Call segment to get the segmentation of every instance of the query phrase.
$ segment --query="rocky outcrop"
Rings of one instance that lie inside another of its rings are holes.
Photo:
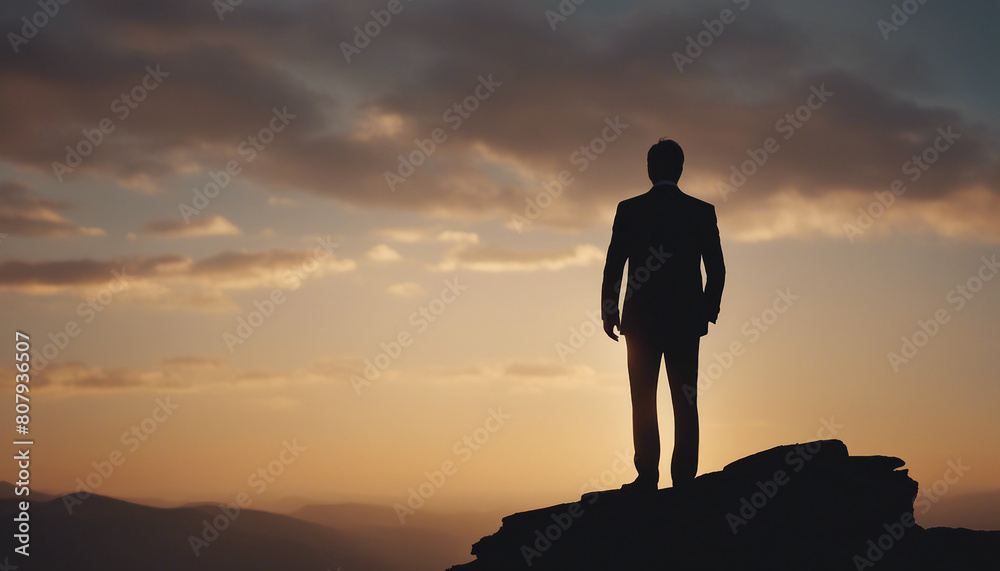
[[[499,531],[476,542],[471,550],[477,560],[451,568],[455,571],[571,570],[718,569],[805,570],[1000,569],[1000,533],[940,528],[926,530],[915,524],[912,507],[918,484],[909,477],[900,458],[880,456],[850,456],[844,443],[836,439],[776,447],[733,462],[718,472],[703,474],[686,487],[662,489],[644,496],[615,490],[585,495],[579,501],[506,516]]]

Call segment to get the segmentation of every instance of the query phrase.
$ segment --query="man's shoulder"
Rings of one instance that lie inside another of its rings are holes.
[[[642,194],[620,201],[618,205],[619,209],[642,209],[647,208],[650,204],[660,200],[656,195],[648,191]],[[714,205],[706,201],[697,198],[681,191],[678,195],[680,201],[684,206],[701,211],[708,212],[714,210]]]
[[[618,203],[618,207],[621,208],[627,209],[641,204],[648,200],[648,193],[645,193],[622,200]]]
[[[714,209],[714,205],[708,202],[695,197],[685,193],[681,190],[681,195],[683,198],[685,200],[694,207],[699,209],[708,211]]]

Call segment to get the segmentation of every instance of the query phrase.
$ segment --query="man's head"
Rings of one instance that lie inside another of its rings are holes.
[[[679,180],[683,168],[684,156],[682,149],[676,142],[662,137],[656,144],[652,145],[647,154],[647,167],[650,180],[655,183],[661,180],[669,180],[675,182]]]

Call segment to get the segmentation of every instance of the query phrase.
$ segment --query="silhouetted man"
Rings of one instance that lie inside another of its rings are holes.
[[[651,491],[658,488],[660,448],[656,403],[656,392],[661,356],[665,363],[674,411],[675,439],[671,468],[673,486],[693,481],[697,472],[699,433],[697,406],[697,368],[700,337],[708,332],[708,322],[715,323],[719,314],[725,271],[715,210],[712,205],[685,194],[676,186],[683,167],[684,153],[675,141],[662,139],[648,150],[647,158],[648,174],[653,186],[648,192],[618,203],[602,284],[602,318],[605,332],[616,342],[615,326],[625,336],[633,413],[633,433],[637,479],[621,487],[628,490]],[[630,263],[621,322],[617,308],[626,259]],[[706,279],[703,291],[701,264],[704,260]]]

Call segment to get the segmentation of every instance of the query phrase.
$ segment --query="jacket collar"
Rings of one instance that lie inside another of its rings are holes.
[[[669,191],[670,190],[678,191],[680,190],[676,182],[668,180],[660,180],[653,184],[652,189],[656,189],[661,188]]]

